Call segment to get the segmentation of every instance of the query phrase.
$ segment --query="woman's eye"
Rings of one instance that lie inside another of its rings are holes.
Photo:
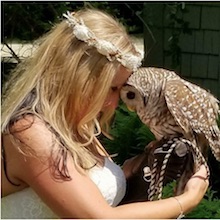
[[[111,89],[114,93],[115,90],[116,92],[118,88],[116,87],[111,87]]]

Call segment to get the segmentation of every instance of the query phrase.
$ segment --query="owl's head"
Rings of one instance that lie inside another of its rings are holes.
[[[133,73],[129,78],[126,83],[122,88],[120,94],[120,96],[123,102],[125,103],[129,110],[134,111],[138,113],[139,112],[145,108],[148,100],[151,93],[152,86],[149,82],[148,77],[140,68],[139,70]]]

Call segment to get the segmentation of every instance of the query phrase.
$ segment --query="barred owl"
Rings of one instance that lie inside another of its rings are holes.
[[[208,173],[209,173],[208,167],[206,163],[206,157],[208,148],[210,147],[216,159],[220,161],[220,131],[217,122],[217,118],[220,112],[219,109],[219,102],[212,94],[198,86],[183,79],[174,72],[160,68],[151,67],[139,68],[139,69],[130,76],[127,82],[123,87],[120,94],[123,102],[127,105],[128,109],[136,111],[136,112],[143,123],[147,125],[155,136],[156,140],[167,140],[174,149],[178,142],[178,145],[184,144],[188,146],[193,155],[194,167],[198,167],[198,165],[203,163],[206,165]],[[168,155],[163,165],[164,170],[172,149],[170,147],[167,151]],[[163,169],[160,174],[160,175],[164,175]],[[171,144],[172,140],[175,144]]]

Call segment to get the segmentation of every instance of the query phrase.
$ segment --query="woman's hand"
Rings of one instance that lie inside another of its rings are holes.
[[[197,204],[201,201],[205,194],[209,185],[209,181],[207,177],[207,171],[204,165],[201,165],[200,169],[190,178],[186,185],[184,190],[184,194],[186,194],[189,196],[193,196],[194,201],[195,200],[197,199],[196,204]],[[198,196],[195,196],[196,195]]]
[[[182,194],[177,196],[159,200],[155,201],[137,202],[128,202],[125,206],[123,202],[122,205],[117,207],[116,209],[125,212],[129,218],[137,218],[160,219],[171,219],[179,217],[188,213],[197,206],[204,196],[208,187],[209,183],[207,177],[207,173],[206,169],[203,164],[198,171],[189,179],[186,185]],[[132,163],[139,159],[137,156],[126,162],[127,166],[130,167]],[[142,195],[144,192],[142,190]]]

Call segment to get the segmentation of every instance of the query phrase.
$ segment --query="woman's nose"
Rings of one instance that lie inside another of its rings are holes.
[[[115,93],[112,97],[110,104],[110,107],[116,109],[118,107],[119,99],[119,93]]]

